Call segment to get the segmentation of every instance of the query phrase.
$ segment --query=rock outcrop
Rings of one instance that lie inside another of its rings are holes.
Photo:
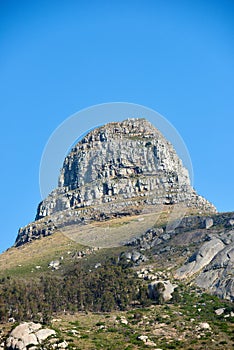
[[[16,240],[16,246],[20,245],[36,238],[52,234],[56,228],[72,224],[82,224],[94,220],[101,220],[122,215],[129,215],[138,213],[147,206],[170,205],[181,203],[190,208],[194,208],[201,212],[212,213],[216,211],[213,205],[197,194],[191,186],[187,169],[183,165],[172,146],[153,125],[144,119],[128,119],[122,122],[111,123],[98,128],[88,133],[71,151],[65,159],[60,175],[58,187],[44,200],[39,204],[35,222],[21,229]]]
[[[212,237],[210,241],[204,243],[197,252],[192,255],[189,259],[188,263],[183,266],[179,269],[177,271],[177,276],[185,278],[190,277],[199,272],[212,261],[212,260],[217,254],[218,253],[224,249],[225,245],[219,238],[213,237]]]
[[[234,231],[233,227],[234,217],[234,212],[216,214],[211,217],[193,216],[183,218],[180,223],[173,231],[167,232],[166,226],[148,229],[145,233],[138,237],[130,240],[125,244],[130,248],[139,251],[147,257],[148,253],[152,256],[157,257],[160,269],[166,260],[174,273],[174,278],[181,280],[189,280],[208,292],[218,296],[223,299],[234,301]],[[161,280],[163,276],[154,274],[144,269],[137,276],[149,280]],[[184,264],[180,268],[176,268],[180,260],[186,259]],[[131,256],[130,251],[125,254],[130,262]],[[170,275],[163,278],[169,279]]]
[[[68,347],[68,344],[65,342],[60,340],[53,329],[46,328],[42,328],[42,326],[40,323],[28,322],[24,322],[14,328],[9,335],[4,346],[4,349],[14,350],[39,349],[53,348],[54,349],[64,349]]]
[[[185,264],[176,271],[175,277],[181,279],[192,278],[196,284],[209,292],[218,296],[221,298],[234,301],[234,231],[232,228],[232,222],[234,215],[234,213],[229,213],[226,218],[222,220],[225,215],[220,214],[216,219],[216,221],[223,224],[222,230],[220,232],[214,225],[214,231],[207,235],[206,240],[192,256],[188,260]]]

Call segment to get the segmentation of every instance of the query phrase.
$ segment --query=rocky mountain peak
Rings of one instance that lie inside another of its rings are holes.
[[[138,150],[144,146],[152,148],[152,140],[165,141],[159,131],[150,124],[146,119],[134,118],[119,122],[110,123],[95,129],[87,134],[71,151],[64,162],[59,181],[59,187],[67,187],[70,191],[98,179],[111,178],[132,175],[141,170],[137,168],[142,162],[141,157],[143,153]],[[87,158],[89,163],[88,172],[84,170],[83,166],[87,161],[83,158]],[[98,164],[97,159],[98,155],[102,156]],[[121,171],[121,169],[128,169],[128,171]]]
[[[143,118],[132,118],[123,121],[110,123],[92,130],[75,145],[65,159],[60,173],[58,187],[44,200],[39,204],[34,229],[27,226],[19,231],[16,244],[31,240],[35,235],[39,236],[45,232],[49,235],[53,230],[53,226],[48,232],[48,216],[52,221],[57,226],[81,223],[98,219],[141,212],[143,207],[156,207],[160,205],[174,205],[180,203],[201,212],[216,212],[214,206],[196,193],[191,186],[187,169],[183,165],[174,148],[150,122]]]

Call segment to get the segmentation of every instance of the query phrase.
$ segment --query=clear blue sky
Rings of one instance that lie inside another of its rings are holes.
[[[194,170],[194,184],[197,191],[215,204],[220,212],[234,210],[234,188],[233,184],[234,164],[233,158],[234,140],[234,1],[185,1],[149,0],[101,1],[52,1],[0,0],[0,69],[1,161],[1,201],[0,205],[1,221],[0,252],[13,244],[19,227],[25,225],[34,219],[37,205],[41,199],[38,180],[40,160],[44,146],[53,130],[70,115],[86,107],[104,102],[125,101],[144,105],[161,113],[174,125],[185,141],[191,156]]]

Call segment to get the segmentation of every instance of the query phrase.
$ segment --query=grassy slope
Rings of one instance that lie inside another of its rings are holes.
[[[48,270],[48,263],[53,260],[58,259],[62,256],[75,249],[79,250],[82,249],[82,246],[72,241],[60,232],[54,234],[45,238],[36,240],[31,243],[29,243],[17,248],[13,247],[7,250],[7,251],[0,255],[0,275],[2,276],[6,275],[15,276],[26,276],[32,272],[37,273]],[[36,266],[41,266],[41,269],[36,269]]]
[[[7,274],[12,275],[30,275],[32,270],[34,274],[42,271],[48,271],[48,263],[53,260],[58,259],[62,256],[65,258],[64,264],[69,257],[67,253],[86,249],[86,246],[107,248],[95,255],[101,256],[107,254],[112,254],[116,251],[117,253],[126,248],[119,246],[124,242],[140,235],[153,226],[161,226],[167,221],[172,209],[170,206],[164,206],[160,213],[154,212],[129,217],[125,217],[99,222],[95,222],[91,224],[83,226],[76,225],[65,227],[52,235],[44,238],[36,240],[17,248],[13,247],[0,255],[0,277]],[[35,269],[36,266],[42,266],[39,270]],[[195,214],[189,212],[186,214]]]
[[[230,314],[230,310],[234,311],[232,304],[204,294],[194,293],[190,287],[181,284],[181,300],[178,304],[158,305],[153,305],[144,309],[134,309],[123,312],[113,312],[104,314],[88,313],[54,315],[57,320],[52,321],[52,326],[59,331],[61,338],[66,339],[73,349],[91,350],[98,349],[128,350],[150,348],[136,338],[140,335],[146,335],[156,344],[153,348],[168,349],[232,349],[234,345],[234,317],[224,317]],[[63,255],[62,266],[73,264],[74,260],[71,256],[74,252],[87,249],[87,247],[75,242],[62,233],[58,232],[51,236],[34,241],[19,248],[11,248],[0,256],[0,278],[7,275],[31,278],[50,271],[47,264],[52,260],[60,259]],[[143,221],[139,221],[139,217],[117,219],[93,225],[96,230],[96,234],[104,232],[108,225],[110,233],[116,232],[120,229],[131,233],[133,229],[139,228],[139,234],[152,223],[152,217],[146,215]],[[126,248],[122,247],[100,249],[80,260],[80,263],[92,266],[96,263],[102,261],[107,256],[117,255]],[[168,268],[163,255],[149,262],[159,269],[161,262],[161,269]],[[199,330],[200,322],[208,322],[211,328],[210,330]],[[217,316],[214,310],[224,306],[226,310],[223,315]],[[128,321],[127,325],[122,324],[119,319],[123,315]],[[169,214],[165,212],[158,225],[162,224]],[[183,257],[176,257],[172,257],[173,265]],[[10,324],[0,326],[9,330]],[[84,232],[90,230],[90,227],[84,227]],[[73,335],[72,330],[78,332]],[[138,224],[144,223],[144,227]],[[40,269],[35,268],[39,265]]]
[[[229,313],[226,313],[220,316],[216,315],[214,310],[219,307],[228,307],[228,303],[216,299],[216,298],[205,295],[196,297],[185,289],[183,292],[186,302],[177,305],[173,304],[163,305],[155,305],[145,308],[141,308],[124,312],[115,312],[102,314],[94,313],[80,313],[59,315],[52,321],[52,325],[55,329],[59,329],[61,337],[67,341],[72,349],[89,350],[106,349],[121,350],[159,348],[163,350],[170,349],[181,349],[185,350],[198,349],[202,350],[233,349],[234,343],[234,318],[230,319],[223,317]],[[145,345],[142,341],[137,338],[141,335],[147,335],[149,339],[154,342],[154,346]],[[202,329],[200,325],[203,322],[208,322],[210,329],[206,330]],[[121,319],[125,318],[129,324],[122,324]]]

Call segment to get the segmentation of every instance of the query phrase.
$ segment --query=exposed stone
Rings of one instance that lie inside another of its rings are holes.
[[[146,256],[139,252],[135,250],[131,252],[124,252],[120,254],[119,259],[120,260],[124,258],[125,259],[129,262],[131,261],[135,264],[140,264],[140,263],[148,260]]]
[[[138,339],[144,342],[144,343],[148,340],[148,336],[145,335],[142,335],[138,336],[137,340]]]
[[[53,330],[49,329],[41,329],[35,333],[37,338],[39,342],[40,343],[41,343],[46,339],[51,336],[56,334],[57,333]]]
[[[142,341],[145,345],[150,346],[155,346],[156,344],[148,338],[149,337],[145,335],[141,335],[137,337],[137,339]]]
[[[151,299],[158,300],[160,293],[163,298],[163,301],[168,301],[172,298],[172,294],[177,286],[177,285],[172,284],[169,280],[156,280],[158,281],[154,281],[149,284],[148,287],[149,296]]]
[[[199,272],[195,279],[196,284],[209,292],[218,296],[223,299],[234,301],[234,281],[233,277],[234,263],[234,232],[232,229],[231,231],[221,232],[212,237],[210,241],[206,242],[189,258],[188,262],[176,271],[175,277],[182,278],[192,277]]]
[[[136,251],[133,251],[131,256],[131,260],[134,262],[137,262],[141,257],[141,253]]]
[[[96,269],[102,266],[101,263],[96,263],[94,267],[96,268],[94,269]]]
[[[196,283],[201,287],[218,296],[223,299],[227,299],[233,301],[234,301],[234,281],[233,277],[234,265],[234,242],[227,246],[216,255],[212,260],[204,269],[199,275],[196,279]]]
[[[204,225],[206,229],[208,229],[212,227],[213,225],[213,219],[211,218],[206,218],[204,222]]]
[[[224,243],[218,238],[214,238],[209,241],[204,243],[199,250],[195,253],[189,258],[188,262],[176,271],[176,277],[179,278],[186,278],[191,276],[198,272],[202,269],[213,259],[215,255],[225,247]]]
[[[220,316],[221,315],[224,313],[225,309],[226,308],[220,308],[215,310],[216,315]]]
[[[123,324],[127,325],[128,323],[128,322],[125,316],[121,316],[120,321],[121,324]]]
[[[57,335],[55,331],[50,329],[42,328],[42,325],[38,323],[28,322],[30,323],[25,322],[15,327],[17,328],[13,329],[6,341],[6,349],[23,350],[24,350],[28,349],[29,345],[33,346],[33,345],[37,346],[48,338],[53,335],[53,336]],[[32,348],[31,346],[30,349]]]
[[[78,142],[65,159],[59,179],[59,186],[48,197],[39,204],[36,217],[36,221],[19,230],[15,245],[20,245],[41,237],[50,235],[58,228],[73,224],[80,225],[93,220],[105,220],[112,217],[135,214],[141,212],[145,206],[173,205],[181,203],[186,207],[195,209],[202,212],[212,213],[216,211],[213,205],[197,194],[191,186],[187,169],[183,165],[172,146],[153,125],[144,119],[128,119],[122,122],[110,123],[89,132],[82,140]],[[148,249],[147,243],[144,249]]]
[[[206,322],[203,322],[199,324],[198,327],[203,330],[210,330],[211,329],[210,325]]]
[[[58,269],[60,265],[60,261],[58,260],[53,260],[55,261],[51,261],[49,264],[49,267],[54,269],[57,270]]]

